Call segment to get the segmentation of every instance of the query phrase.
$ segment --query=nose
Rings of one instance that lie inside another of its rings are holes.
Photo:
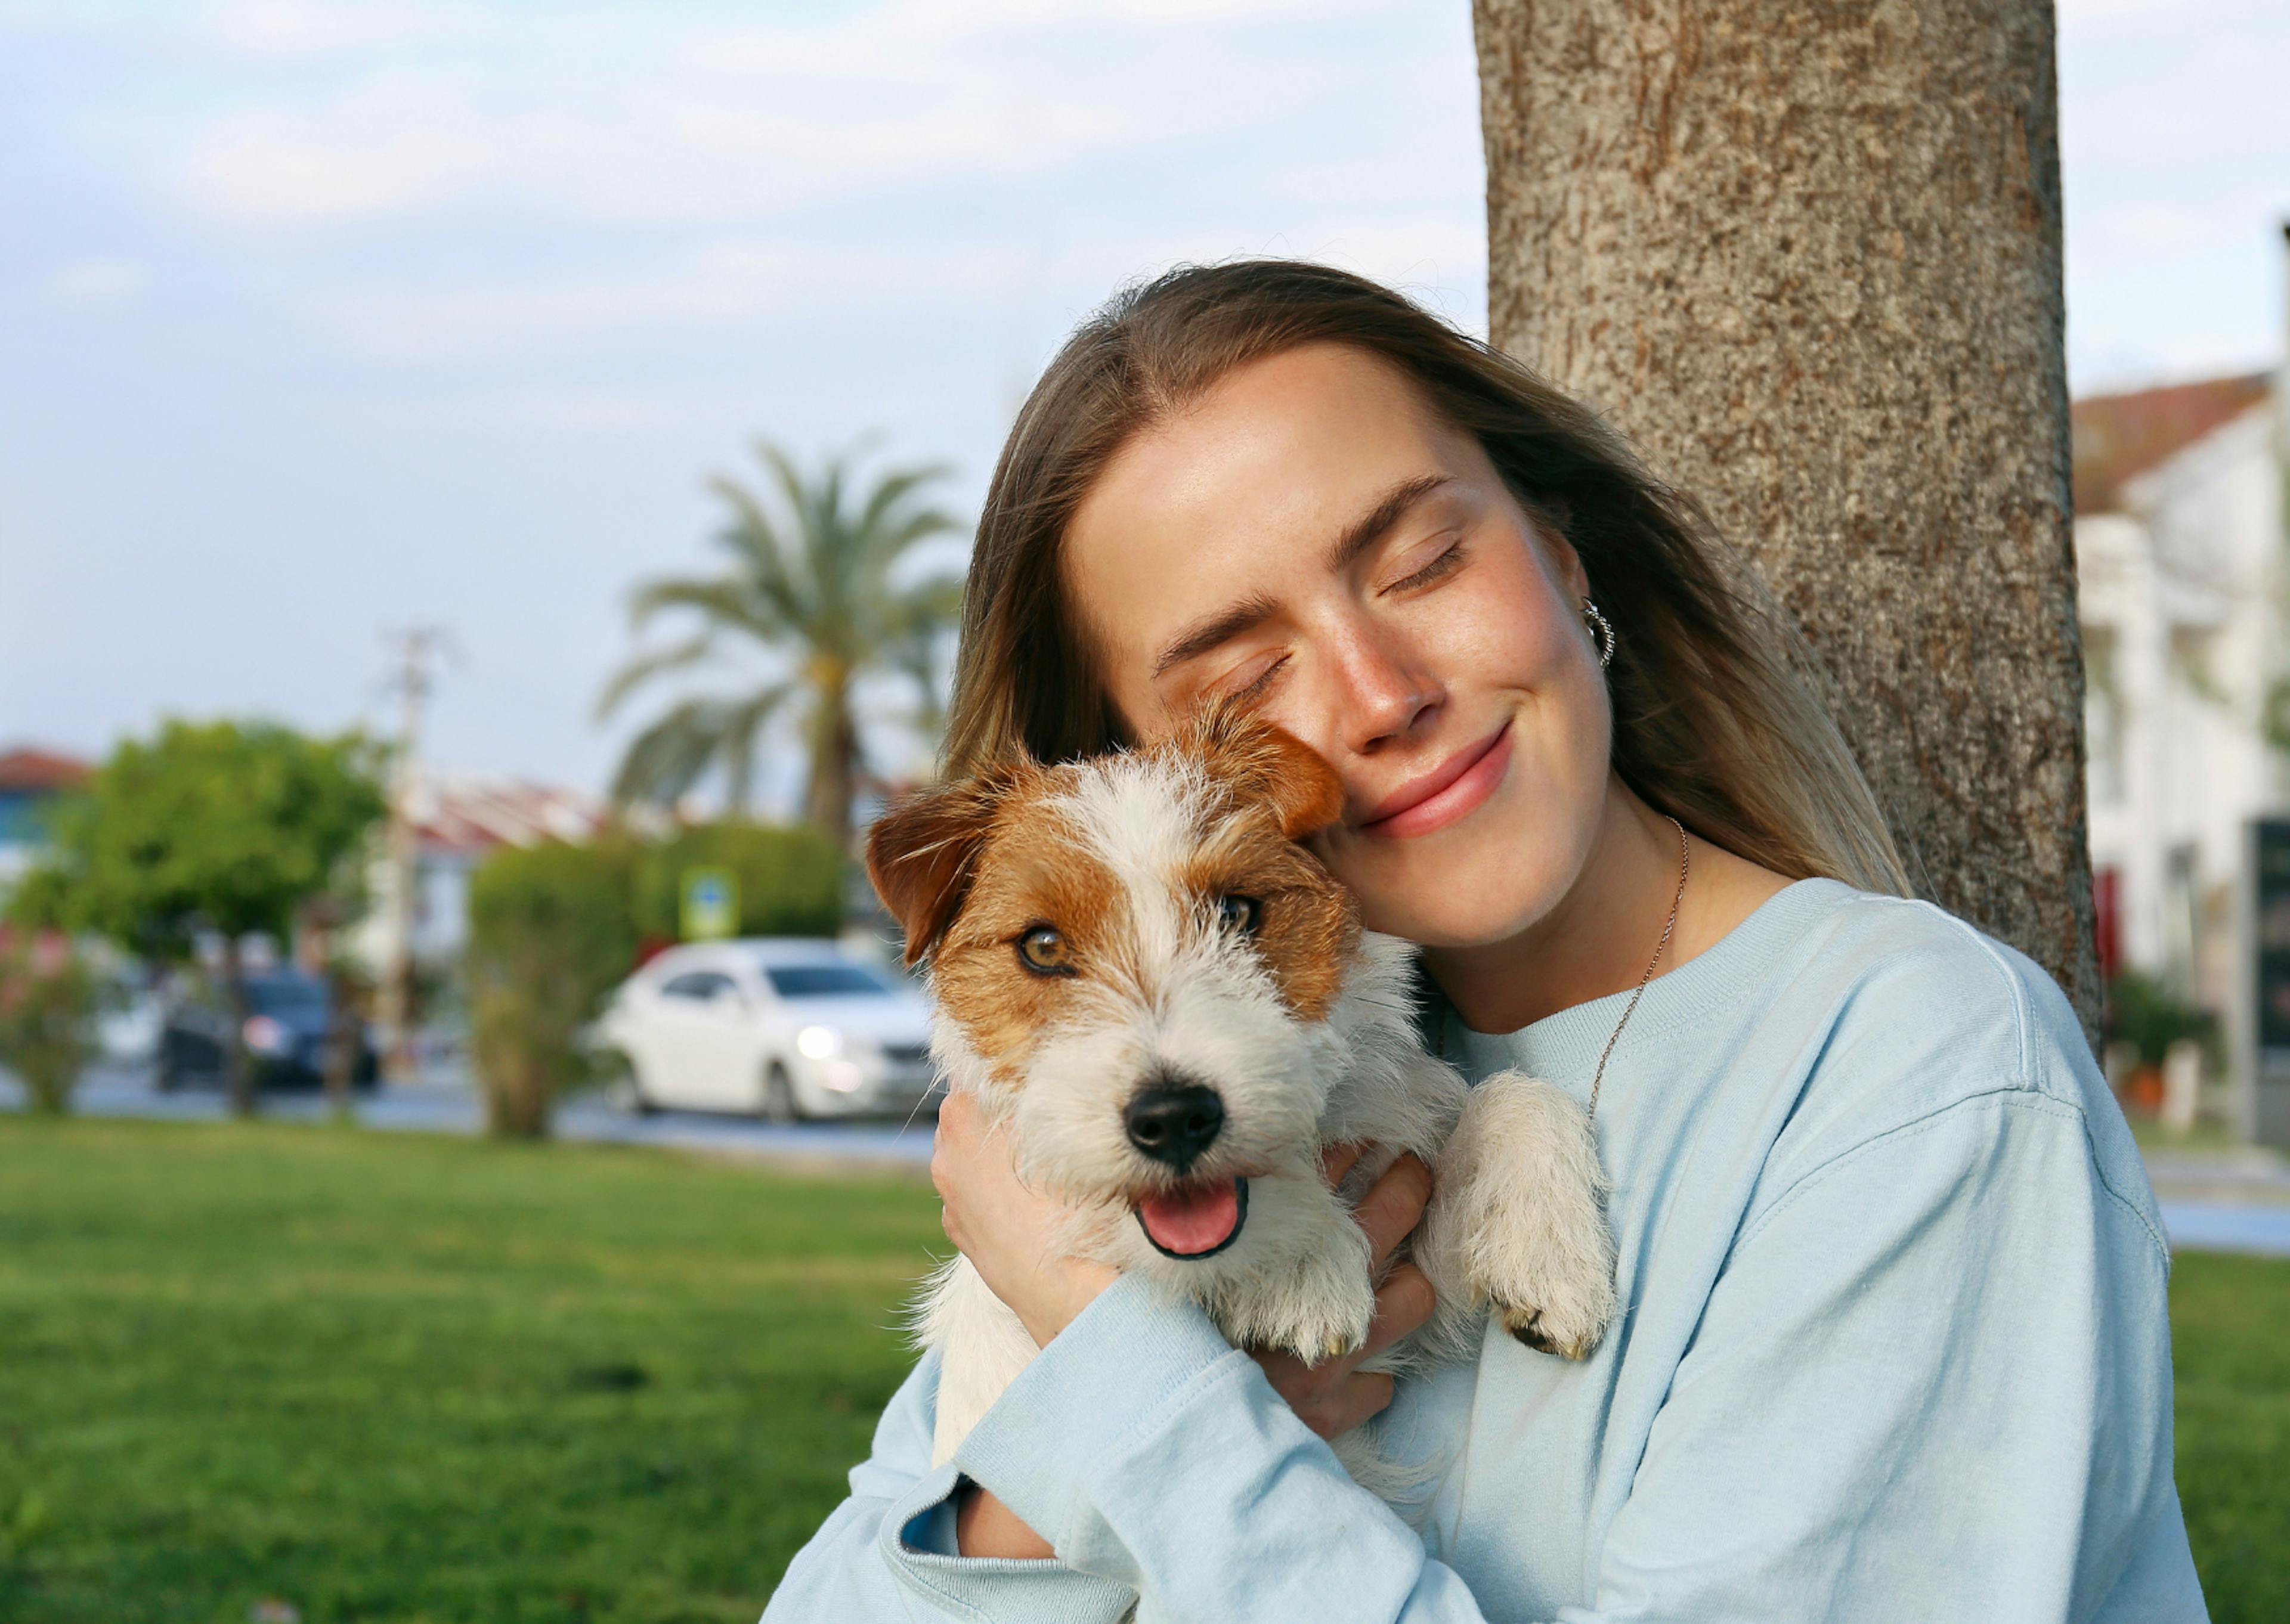
[[[1338,661],[1341,716],[1339,729],[1344,746],[1354,755],[1366,756],[1409,738],[1437,711],[1445,695],[1437,679],[1381,628],[1370,627],[1349,640]]]
[[[1183,1174],[1213,1142],[1223,1126],[1226,1113],[1220,1097],[1213,1090],[1200,1084],[1153,1083],[1140,1091],[1128,1104],[1125,1115],[1127,1137],[1141,1152]]]

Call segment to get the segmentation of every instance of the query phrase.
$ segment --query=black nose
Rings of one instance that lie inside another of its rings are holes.
[[[1125,1108],[1126,1136],[1140,1151],[1182,1173],[1213,1144],[1223,1125],[1225,1111],[1219,1095],[1210,1088],[1197,1084],[1153,1084],[1141,1090]]]

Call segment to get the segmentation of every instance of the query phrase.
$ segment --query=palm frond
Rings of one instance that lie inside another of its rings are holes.
[[[745,583],[736,579],[664,578],[640,584],[629,596],[630,629],[640,633],[658,614],[669,610],[687,610],[717,626],[740,628],[767,643],[778,642],[785,635],[774,612],[748,590]]]
[[[746,813],[752,800],[754,765],[764,728],[777,710],[799,692],[799,684],[791,681],[775,684],[733,705],[723,721],[723,748],[727,800],[733,812]]]
[[[717,757],[723,741],[723,706],[717,699],[698,698],[683,700],[629,743],[612,782],[611,796],[618,804],[647,800],[670,804],[690,790]]]
[[[915,685],[918,722],[935,732],[942,707],[938,676],[944,637],[958,616],[960,588],[955,576],[939,572],[909,581],[895,565],[918,541],[963,528],[947,511],[926,501],[925,492],[949,472],[939,465],[916,465],[862,476],[864,442],[806,470],[779,445],[759,439],[753,448],[765,478],[754,488],[725,476],[709,482],[726,511],[716,539],[729,553],[729,572],[717,579],[659,579],[640,585],[629,600],[630,625],[639,632],[657,615],[679,612],[697,620],[693,636],[676,646],[634,659],[611,680],[598,703],[599,716],[621,706],[631,692],[726,650],[726,639],[751,639],[794,665],[794,676],[750,693],[685,698],[630,742],[614,780],[614,796],[676,798],[719,769],[734,804],[744,806],[751,793],[768,723],[789,703],[804,701],[815,779],[829,752],[836,761],[864,746],[849,725],[833,725],[869,672],[905,676]],[[848,823],[838,787],[813,809],[824,824]]]
[[[606,720],[631,692],[659,676],[702,662],[715,652],[715,629],[710,628],[670,648],[632,659],[610,678],[597,700],[594,715],[597,721]]]
[[[717,533],[717,540],[731,549],[760,596],[772,603],[790,626],[801,626],[808,612],[806,584],[789,571],[794,553],[782,532],[748,491],[725,476],[711,479],[709,487],[733,509],[733,520]]]

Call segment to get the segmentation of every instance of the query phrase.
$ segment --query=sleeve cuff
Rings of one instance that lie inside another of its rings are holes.
[[[898,1580],[935,1612],[1001,1624],[1118,1624],[1136,1600],[1135,1593],[1126,1586],[1050,1561],[963,1557],[954,1552],[952,1498],[960,1479],[957,1467],[951,1461],[933,1469],[903,1495],[881,1523],[878,1540],[885,1561]]]
[[[962,1473],[986,1486],[1065,1556],[1069,1524],[1093,1468],[1121,1452],[1119,1446],[1237,1365],[1251,1365],[1196,1304],[1167,1299],[1136,1276],[1124,1276],[1107,1289],[1026,1367],[960,1446],[956,1458]]]

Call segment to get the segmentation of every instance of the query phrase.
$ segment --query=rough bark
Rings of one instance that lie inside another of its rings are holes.
[[[2099,1004],[2085,810],[2081,658],[2071,548],[2053,10],[2047,0],[1910,0],[1871,5],[1777,0],[1474,0],[1488,174],[1491,338],[1604,412],[1635,439],[1658,473],[1700,498],[1801,625],[1822,668],[1814,674],[1862,761],[1925,894],[2033,956],[2061,981],[2090,1026]]]

